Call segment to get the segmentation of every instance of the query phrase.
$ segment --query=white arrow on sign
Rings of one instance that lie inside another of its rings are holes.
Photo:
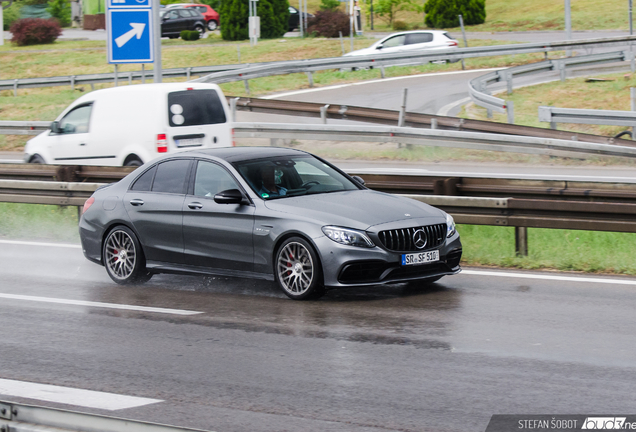
[[[124,45],[131,39],[132,39],[135,35],[137,39],[140,39],[145,28],[146,24],[144,23],[130,23],[132,29],[115,39],[116,44],[120,49]]]

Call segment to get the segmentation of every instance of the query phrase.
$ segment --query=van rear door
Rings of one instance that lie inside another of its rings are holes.
[[[171,92],[167,94],[168,102],[168,119],[169,131],[168,138],[170,146],[177,150],[182,150],[200,147],[221,147],[231,145],[231,133],[224,105],[218,92],[214,89],[192,89]]]

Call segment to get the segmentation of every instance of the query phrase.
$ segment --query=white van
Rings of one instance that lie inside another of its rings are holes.
[[[25,147],[25,161],[29,163],[121,166],[138,166],[161,154],[196,148],[233,146],[231,118],[226,98],[216,84],[190,83],[167,83],[162,84],[147,84],[118,87],[94,91],[79,98],[66,109],[51,125],[51,129],[28,141]]]

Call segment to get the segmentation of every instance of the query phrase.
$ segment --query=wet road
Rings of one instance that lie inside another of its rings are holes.
[[[85,261],[79,248],[1,243],[0,248],[0,379],[32,382],[158,399],[162,402],[115,411],[58,404],[0,394],[0,398],[217,431],[484,431],[491,414],[548,414],[631,413],[636,402],[634,364],[636,323],[632,317],[636,300],[636,281],[627,278],[589,277],[557,273],[507,272],[470,269],[426,288],[401,286],[333,291],[317,302],[294,302],[263,281],[172,276],[158,276],[142,287],[119,287],[109,280],[103,268]],[[158,311],[134,310],[140,306],[168,309]],[[81,304],[58,303],[67,300],[90,302]]]

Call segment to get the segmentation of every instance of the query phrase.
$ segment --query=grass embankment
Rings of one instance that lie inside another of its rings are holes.
[[[459,225],[458,230],[461,236],[464,249],[463,264],[534,269],[553,269],[567,271],[579,271],[603,273],[636,274],[636,234],[538,229],[529,229],[529,257],[515,257],[514,242],[514,229],[509,227],[496,227]],[[76,208],[38,205],[0,203],[0,238],[5,239],[33,240],[78,243],[79,239],[77,225],[78,221]]]
[[[538,106],[553,106],[561,108],[569,108],[631,111],[630,94],[630,87],[636,87],[636,75],[620,73],[595,76],[596,79],[604,79],[608,81],[600,81],[586,82],[586,78],[577,78],[569,79],[563,83],[559,81],[515,89],[512,95],[501,93],[497,96],[514,102],[515,123],[536,127],[549,128],[549,123],[538,122]],[[558,123],[558,129],[607,136],[613,136],[629,128],[620,126],[585,125],[581,124],[564,124]],[[486,110],[472,104],[463,109],[460,116],[483,120],[487,119]],[[492,120],[503,123],[507,122],[507,115],[495,113]]]

